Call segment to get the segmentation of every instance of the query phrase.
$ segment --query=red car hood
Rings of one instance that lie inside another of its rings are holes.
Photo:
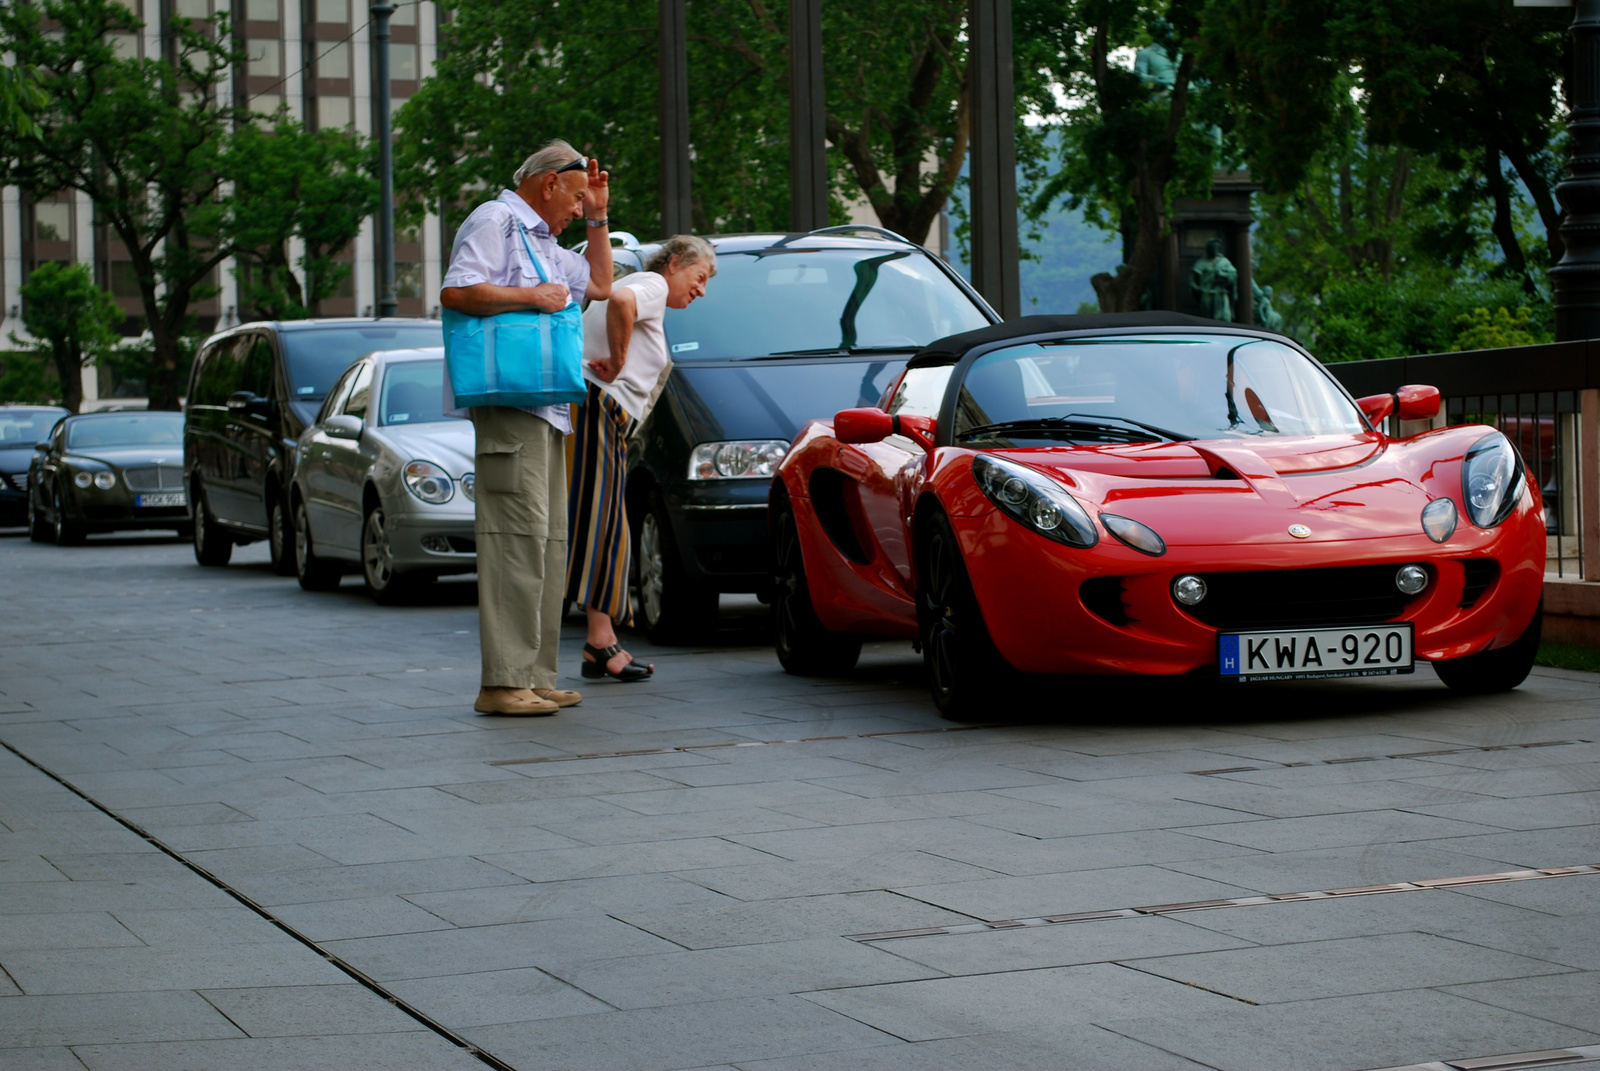
[[[1457,444],[1449,433],[1436,433],[1400,444],[1387,443],[1374,432],[1355,435],[1244,441],[1235,439],[1121,446],[1020,449],[991,452],[1042,471],[1065,484],[1086,507],[1130,517],[1154,528],[1170,546],[1230,545],[1288,541],[1287,526],[1301,523],[1312,531],[1305,543],[1380,538],[1421,532],[1420,513],[1433,496],[1422,486],[1440,475],[1438,461],[1459,460],[1472,439]],[[1435,443],[1424,455],[1415,449],[1424,439]]]

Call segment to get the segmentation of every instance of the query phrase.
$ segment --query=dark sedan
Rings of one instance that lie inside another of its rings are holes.
[[[26,524],[29,520],[28,491],[29,470],[36,451],[36,443],[44,439],[59,420],[69,414],[61,407],[6,405],[0,407],[0,527],[14,527]]]
[[[30,471],[31,533],[35,540],[67,545],[81,544],[88,533],[168,528],[187,539],[192,515],[183,479],[183,415],[175,412],[119,412],[73,415],[59,422],[46,440],[41,442]]]

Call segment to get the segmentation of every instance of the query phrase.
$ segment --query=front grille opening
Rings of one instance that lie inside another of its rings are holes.
[[[1097,616],[1116,626],[1125,626],[1137,620],[1127,615],[1128,604],[1124,600],[1126,590],[1123,577],[1096,577],[1083,582],[1080,588],[1080,598],[1086,608]]]
[[[1498,563],[1492,559],[1470,559],[1462,562],[1465,576],[1462,598],[1458,604],[1459,608],[1471,608],[1497,579],[1499,570]]]
[[[1207,585],[1207,597],[1193,608],[1175,604],[1179,610],[1215,628],[1288,628],[1374,624],[1398,618],[1412,601],[1426,596],[1428,589],[1416,596],[1406,596],[1395,585],[1395,573],[1401,563],[1378,565],[1289,570],[1206,573],[1200,575]]]
[[[475,538],[452,535],[445,538],[452,552],[467,554],[476,553]]]
[[[152,465],[148,466],[131,467],[124,470],[125,481],[131,490],[143,492],[184,489],[183,468],[177,465]]]

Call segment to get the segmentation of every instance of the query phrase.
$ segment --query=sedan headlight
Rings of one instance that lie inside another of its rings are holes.
[[[461,479],[462,490],[469,501],[475,501],[475,473],[468,472]]]
[[[789,443],[779,440],[760,440],[701,443],[691,453],[688,478],[694,480],[741,478],[770,479],[787,451]]]
[[[1088,514],[1065,489],[1044,475],[1020,465],[980,455],[973,459],[972,471],[981,490],[1005,513],[1037,533],[1058,542],[1081,548],[1093,547],[1098,541],[1098,533]]]
[[[101,490],[111,490],[115,485],[115,475],[107,470],[94,474],[93,481],[94,485]]]
[[[424,502],[439,504],[447,503],[454,494],[454,484],[448,473],[439,466],[427,461],[411,461],[404,467],[403,476],[405,484],[412,494]]]
[[[1143,524],[1126,517],[1102,513],[1099,518],[1108,531],[1120,541],[1139,552],[1154,556],[1163,556],[1167,548],[1163,540],[1154,530]]]
[[[1478,440],[1467,452],[1463,469],[1463,498],[1469,518],[1480,528],[1492,528],[1506,519],[1520,500],[1523,488],[1522,467],[1516,451],[1502,434],[1495,432]]]
[[[93,474],[79,471],[73,477],[74,484],[81,489],[86,489],[90,487],[93,481]]]

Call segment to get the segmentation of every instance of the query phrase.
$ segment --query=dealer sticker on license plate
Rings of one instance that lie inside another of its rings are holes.
[[[183,491],[164,493],[142,494],[135,496],[135,507],[175,507],[187,505],[186,495]]]
[[[1258,631],[1223,634],[1219,636],[1219,671],[1222,676],[1240,680],[1277,680],[1394,675],[1413,672],[1412,627],[1409,623],[1383,626]]]

